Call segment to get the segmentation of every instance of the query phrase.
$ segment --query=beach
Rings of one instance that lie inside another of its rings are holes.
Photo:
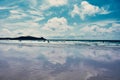
[[[120,64],[120,49],[119,45],[118,47],[111,46],[113,47],[105,46],[88,46],[84,45],[60,44],[50,44],[48,43],[44,44],[35,43],[37,44],[32,43],[31,45],[28,43],[24,45],[24,44],[15,43],[17,44],[10,43],[8,44],[0,44],[0,80],[120,80],[120,75],[119,77],[120,72],[120,68],[119,70]]]

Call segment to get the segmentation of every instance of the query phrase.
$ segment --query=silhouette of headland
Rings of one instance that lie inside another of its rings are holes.
[[[0,40],[20,40],[18,41],[27,40],[32,40],[45,41],[49,41],[47,39],[43,37],[39,37],[27,36],[19,36],[21,37],[16,37],[12,38],[8,37],[4,38],[0,38]]]
[[[83,39],[47,39],[43,37],[39,37],[27,36],[21,36],[19,37],[15,37],[11,38],[11,37],[0,38],[0,40],[17,40],[21,41],[25,40],[38,41],[45,41],[43,42],[47,41],[49,43],[51,41],[57,41],[55,42],[60,41],[77,41],[90,42],[115,42],[120,43],[120,40],[97,40]]]

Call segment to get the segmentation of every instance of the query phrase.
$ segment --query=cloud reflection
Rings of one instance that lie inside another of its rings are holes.
[[[0,45],[0,80],[9,80],[7,79],[14,80],[56,80],[89,80],[94,77],[96,77],[99,75],[103,75],[104,73],[109,74],[106,72],[113,71],[115,70],[109,70],[114,68],[112,68],[106,65],[110,65],[115,64],[114,66],[120,66],[115,62],[120,61],[120,55],[119,53],[120,49],[117,47],[96,47],[80,46],[64,47],[66,46],[58,47],[52,47],[48,46],[44,47],[32,46],[22,46],[20,47],[16,45]],[[102,64],[104,61],[105,65]],[[98,66],[95,65],[97,64]],[[116,70],[118,69],[117,67]]]

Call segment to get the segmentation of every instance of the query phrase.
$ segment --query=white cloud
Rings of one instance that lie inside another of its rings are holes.
[[[10,13],[9,16],[7,16],[6,20],[7,18],[7,22],[8,20],[13,21],[19,21],[17,20],[21,21],[19,20],[23,21],[27,20],[30,19],[28,20],[32,19],[34,21],[39,21],[44,19],[44,13],[43,15],[44,12],[39,9],[40,1],[41,0],[37,1],[39,0],[25,0],[27,1],[21,0],[22,1],[13,1],[11,4],[13,3],[15,4],[9,7],[10,6],[6,7],[8,6],[0,6],[0,10],[6,10]],[[22,5],[26,5],[24,6],[20,6]],[[15,5],[16,2],[18,3],[16,4]],[[21,5],[17,5],[18,4],[19,4]],[[5,5],[7,5],[6,3]]]
[[[37,36],[41,36],[40,31],[38,30],[40,27],[40,26],[37,22],[31,21],[28,21],[24,22],[19,22],[13,23],[7,22],[6,21],[4,25],[1,25],[0,36],[1,36],[8,37],[6,36],[12,37],[24,35],[28,35]]]
[[[13,35],[11,31],[5,28],[4,28],[0,30],[0,36],[5,37],[7,35],[9,36]]]
[[[67,0],[47,0],[49,4],[49,5],[58,7],[59,6],[66,5],[67,4]]]
[[[40,7],[41,10],[45,10],[51,7],[57,7],[65,5],[67,5],[68,1],[69,0],[44,0],[41,6]]]
[[[68,26],[68,22],[67,22],[66,18],[62,17],[61,18],[55,17],[53,18],[48,20],[48,22],[44,25],[43,29],[45,30],[52,31],[56,31],[61,32],[70,30],[71,28],[72,27]]]
[[[109,32],[113,31],[110,29],[101,27],[97,25],[89,25],[87,26],[82,28],[81,31],[86,32],[95,32],[100,33]]]
[[[42,12],[35,10],[29,10],[28,12],[33,15],[43,15]]]
[[[0,10],[11,9],[14,8],[14,7],[4,7],[4,6],[2,7],[0,6]],[[15,7],[16,7],[16,6]]]
[[[80,5],[79,6],[76,4],[74,5],[74,9],[72,10],[71,15],[73,18],[75,15],[79,15],[82,20],[84,20],[86,16],[95,16],[97,14],[108,14],[109,12],[102,7],[101,8],[97,6],[91,4],[86,1],[82,1]]]
[[[44,16],[42,12],[38,10],[31,10],[25,11],[21,9],[17,8],[16,10],[14,9],[15,10],[10,10],[10,14],[11,13],[9,17],[8,16],[8,20],[17,20],[29,18],[33,20],[31,21],[40,21],[44,19]]]
[[[7,33],[3,35],[1,33],[0,37],[1,36],[7,37],[5,36],[14,37],[12,36],[16,37],[15,36],[27,35],[36,36],[41,37],[39,36],[47,37],[60,36],[64,36],[72,29],[70,25],[69,27],[67,20],[63,17],[59,18],[55,17],[51,19],[48,20],[47,23],[43,24],[39,24],[38,22],[35,22],[39,20],[39,18],[37,18],[33,17],[36,18],[32,20],[28,20],[23,22],[16,21],[18,22],[10,22],[9,23],[10,19],[6,21],[2,21],[1,24],[1,30],[3,29],[7,29],[11,32],[9,33]],[[17,11],[12,11],[15,13],[17,13]],[[0,31],[3,32],[5,31]],[[15,35],[12,35],[13,34]]]
[[[114,23],[113,22],[112,27],[108,28],[113,32],[119,32],[120,34],[120,23]]]
[[[79,29],[79,32],[83,35],[79,35],[80,37],[90,39],[119,39],[120,38],[119,33],[120,35],[120,23],[119,25],[118,21],[111,21],[107,20],[109,21],[101,21],[85,24],[84,24],[82,28]]]
[[[28,16],[32,18],[32,21],[40,21],[44,19],[45,19],[45,18],[42,11],[36,10],[30,10],[28,11],[30,16]]]
[[[27,16],[29,16],[21,10],[19,9],[16,10],[10,10],[11,15],[7,18],[10,19],[21,19]]]

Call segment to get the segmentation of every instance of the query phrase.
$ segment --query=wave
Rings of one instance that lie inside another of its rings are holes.
[[[33,46],[47,46],[45,45],[50,46],[57,46],[55,45],[59,46],[57,45],[62,46],[116,46],[120,47],[120,42],[117,42],[113,41],[111,42],[107,41],[109,42],[102,41],[104,42],[100,41],[52,41],[48,42],[38,41],[21,41],[11,40],[13,41],[9,40],[2,40],[4,41],[0,41],[0,44],[8,44],[6,45],[10,44],[19,45],[17,44],[24,46],[24,45]]]

